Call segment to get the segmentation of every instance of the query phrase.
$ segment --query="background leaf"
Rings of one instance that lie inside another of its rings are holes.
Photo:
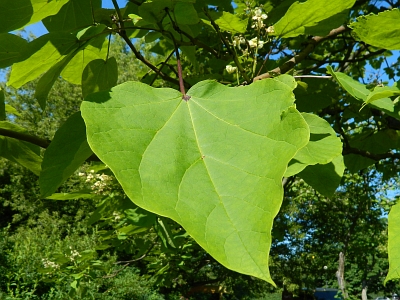
[[[117,84],[118,76],[118,68],[116,60],[114,57],[112,57],[105,60],[99,59],[93,60],[86,66],[82,74],[82,91],[84,99],[88,95],[92,93],[100,91],[109,89]]]
[[[284,16],[274,25],[275,35],[286,38],[291,37],[295,37],[306,33],[306,27],[311,27],[316,25],[320,22],[341,12],[352,7],[356,0],[308,0],[308,1],[301,3],[297,1],[292,4]],[[330,28],[334,30],[334,27]]]
[[[51,143],[45,152],[40,175],[39,182],[42,197],[47,197],[54,193],[59,186],[69,177],[70,177],[85,160],[93,154],[86,140],[86,129],[82,118],[80,112],[74,114],[60,127]]]
[[[400,37],[399,33],[400,29],[400,24],[398,21],[400,18],[400,9],[394,9],[392,10],[360,17],[353,23],[349,26],[353,29],[353,32],[356,37],[364,42],[373,46],[385,49],[394,50],[400,49]]]
[[[388,219],[388,248],[389,266],[389,270],[386,278],[384,282],[386,284],[390,280],[400,278],[400,259],[399,250],[398,246],[400,241],[400,204],[398,203],[392,207],[389,214]]]

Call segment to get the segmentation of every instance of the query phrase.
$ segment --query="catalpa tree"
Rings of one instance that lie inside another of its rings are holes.
[[[271,229],[282,202],[284,186],[294,176],[301,178],[322,195],[330,198],[338,187],[345,169],[355,173],[374,164],[387,177],[397,175],[400,116],[397,104],[400,91],[396,78],[400,72],[400,63],[395,50],[400,50],[400,1],[332,0],[283,1],[177,0],[130,1],[122,8],[113,0],[114,9],[103,9],[101,0],[2,0],[0,7],[0,68],[12,67],[6,85],[23,91],[24,84],[36,80],[35,96],[42,110],[46,110],[47,95],[58,78],[83,87],[81,111],[73,114],[57,132],[51,142],[33,135],[13,122],[17,116],[7,101],[7,89],[1,93],[1,155],[32,170],[39,178],[42,196],[51,199],[69,199],[88,196],[81,193],[65,195],[56,194],[58,187],[86,161],[100,160],[110,169],[131,201],[145,211],[177,221],[211,256],[227,268],[274,283],[268,267],[268,256],[271,245]],[[117,83],[124,70],[117,68],[117,58],[110,55],[110,39],[121,38],[146,70],[141,81]],[[399,241],[400,207],[394,205],[389,217],[389,249],[390,269],[386,280],[400,277],[397,245]],[[40,20],[49,32],[28,41],[14,32]],[[153,55],[146,57],[140,47],[139,39],[144,39]],[[367,72],[381,71],[385,74],[368,77]]]

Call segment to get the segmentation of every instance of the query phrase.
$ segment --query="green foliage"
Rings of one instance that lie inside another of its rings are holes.
[[[379,292],[376,283],[386,271],[386,223],[382,217],[392,203],[377,200],[381,192],[378,183],[387,188],[398,175],[400,117],[398,108],[400,64],[389,50],[398,50],[398,1],[386,1],[388,5],[353,0],[261,1],[170,0],[129,1],[125,7],[103,8],[100,0],[86,1],[6,0],[0,7],[0,67],[8,68],[6,88],[2,86],[0,104],[0,155],[33,171],[28,173],[13,165],[7,165],[3,171],[4,187],[0,192],[5,208],[1,246],[8,255],[0,257],[6,266],[27,264],[29,273],[13,268],[2,287],[9,297],[75,298],[130,297],[158,297],[146,284],[140,295],[131,289],[118,289],[118,280],[127,276],[153,284],[166,294],[189,297],[197,290],[211,290],[238,295],[241,300],[265,287],[260,282],[225,269],[219,263],[233,270],[274,283],[268,267],[277,272],[278,284],[298,288],[319,286],[315,257],[329,257],[328,269],[333,270],[338,251],[344,252],[347,260],[349,293],[355,297],[364,285]],[[25,40],[13,31],[41,20],[50,33]],[[390,280],[397,278],[396,248],[389,246]],[[28,252],[40,252],[45,261],[24,262]],[[395,207],[390,215],[389,232],[393,232],[397,220]],[[47,245],[41,231],[53,233]],[[40,175],[41,197],[35,175]],[[60,225],[59,231],[50,229],[52,223]],[[20,247],[22,239],[35,241]],[[13,249],[25,249],[14,258]],[[75,222],[77,231],[66,225]],[[301,276],[304,270],[313,280]],[[272,260],[267,256],[272,246]]]

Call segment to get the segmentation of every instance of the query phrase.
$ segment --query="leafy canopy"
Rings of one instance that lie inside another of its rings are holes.
[[[111,170],[132,202],[143,209],[178,222],[206,251],[227,268],[263,279],[273,284],[268,265],[273,220],[280,208],[287,178],[300,177],[324,196],[331,197],[339,185],[345,169],[355,172],[374,164],[400,158],[396,152],[400,117],[397,108],[399,85],[383,86],[374,82],[370,85],[359,83],[366,61],[373,67],[384,60],[376,57],[400,48],[396,26],[388,26],[398,14],[398,9],[382,7],[380,12],[366,1],[349,0],[265,1],[261,3],[242,1],[189,1],[177,0],[129,1],[123,9],[113,0],[114,9],[102,9],[101,2],[18,0],[0,5],[0,14],[10,22],[2,22],[0,39],[9,43],[0,47],[0,65],[12,69],[6,85],[17,89],[37,79],[35,96],[42,110],[46,109],[48,93],[59,76],[82,87],[81,113],[74,113],[56,133],[51,144],[14,126],[12,117],[0,123],[2,138],[0,155],[23,165],[39,175],[43,198],[61,199],[51,194],[93,153]],[[109,39],[118,35],[145,68],[140,82],[117,83],[124,70],[118,69],[118,57],[110,57]],[[10,32],[40,20],[50,32],[28,42]],[[399,269],[399,260],[391,259],[391,270]],[[45,148],[43,163],[36,146]],[[325,75],[329,74],[340,85],[333,85]],[[379,137],[384,141],[378,148],[373,141]],[[140,47],[146,48],[154,54],[146,56]],[[387,73],[392,80],[396,72],[388,68]],[[6,97],[2,102],[3,118],[7,102]],[[390,225],[399,219],[392,212]],[[390,270],[388,280],[398,276]],[[148,45],[137,42],[142,37]],[[327,100],[332,90],[336,96]],[[389,248],[389,255],[393,256],[394,248]],[[328,63],[337,65],[335,71]],[[289,48],[293,54],[285,52]]]

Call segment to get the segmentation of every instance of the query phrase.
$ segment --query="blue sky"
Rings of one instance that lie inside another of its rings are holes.
[[[38,37],[47,33],[47,31],[46,29],[41,22],[40,22],[33,24],[25,28],[26,32],[30,32],[34,34],[34,35]],[[111,0],[102,0],[102,7],[105,8],[114,8],[114,7]],[[127,1],[125,0],[117,0],[118,5],[121,7],[125,7]]]

